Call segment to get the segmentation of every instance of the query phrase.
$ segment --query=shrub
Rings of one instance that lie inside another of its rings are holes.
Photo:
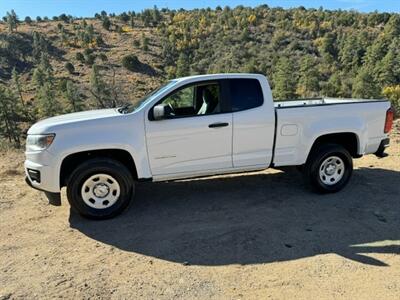
[[[74,74],[75,70],[75,69],[72,63],[71,62],[67,62],[65,65],[65,69],[71,74]]]
[[[102,26],[105,30],[109,31],[111,26],[111,22],[108,17],[104,17],[102,24]]]
[[[133,42],[133,46],[137,48],[141,47],[140,46],[140,41],[138,40],[134,40]]]
[[[136,55],[130,54],[125,56],[122,59],[122,63],[123,67],[130,71],[137,71],[140,65],[140,62]]]
[[[85,59],[84,55],[80,52],[77,52],[76,54],[76,58],[79,62],[84,63],[85,63]]]
[[[26,19],[24,20],[26,24],[30,25],[32,23],[32,19],[28,16],[24,18]]]
[[[89,55],[85,55],[85,61],[86,65],[91,66],[94,64],[96,57],[96,55],[92,54],[87,54]]]
[[[107,58],[106,54],[102,53],[101,52],[98,56],[102,62],[107,62],[108,60],[108,56]]]

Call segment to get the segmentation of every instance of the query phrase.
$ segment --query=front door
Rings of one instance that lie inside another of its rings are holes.
[[[168,106],[170,113],[165,119],[156,120],[146,117],[146,136],[150,165],[153,176],[162,175],[182,175],[186,173],[193,174],[203,174],[208,172],[212,174],[214,170],[232,169],[232,113],[225,111],[220,83],[216,81],[190,84],[173,92],[157,103]]]

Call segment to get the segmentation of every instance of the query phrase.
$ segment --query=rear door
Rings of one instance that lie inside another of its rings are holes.
[[[232,169],[232,114],[227,108],[223,95],[220,81],[210,81],[191,84],[178,89],[162,99],[155,105],[165,104],[171,107],[174,115],[162,120],[152,120],[151,116],[152,110],[146,120],[146,136],[150,165],[153,176],[164,175],[180,175],[212,172],[216,170]]]
[[[262,87],[259,80],[255,78],[247,78],[245,79],[229,79],[229,98],[232,114],[233,112],[233,135],[232,158],[234,168],[253,166],[266,167],[270,165],[272,158],[275,129],[275,112],[272,105],[268,105],[265,101],[268,91]]]

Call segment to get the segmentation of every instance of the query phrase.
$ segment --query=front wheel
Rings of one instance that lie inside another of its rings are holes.
[[[67,197],[70,204],[78,213],[85,217],[93,219],[105,219],[113,217],[122,212],[128,205],[134,193],[134,184],[131,174],[127,168],[119,162],[108,158],[94,158],[83,163],[76,168],[71,175],[68,181],[67,188]]]
[[[319,147],[312,151],[304,169],[305,174],[308,181],[315,191],[322,193],[331,193],[338,192],[346,186],[352,174],[353,168],[352,158],[348,151],[342,146],[334,144],[327,144]]]

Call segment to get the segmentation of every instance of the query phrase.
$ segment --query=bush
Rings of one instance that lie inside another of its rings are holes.
[[[65,69],[71,74],[74,74],[75,70],[75,69],[72,63],[71,62],[67,62],[65,65]]]
[[[102,53],[101,52],[98,56],[103,63],[107,62],[108,60],[108,56],[107,58],[106,54]]]
[[[123,67],[132,72],[137,71],[141,63],[140,62],[136,55],[130,54],[128,55],[123,57],[122,59],[122,63]]]
[[[105,30],[109,31],[111,26],[111,22],[108,17],[104,17],[102,24],[102,26]]]
[[[92,54],[85,55],[85,61],[86,65],[91,66],[94,64],[96,57],[96,55],[95,55],[91,53]]]
[[[133,42],[133,46],[137,48],[141,47],[140,46],[140,41],[138,40],[134,40]]]
[[[24,18],[26,19],[24,20],[26,24],[30,25],[32,23],[32,19],[28,16]]]
[[[84,63],[85,63],[85,59],[84,55],[80,52],[77,52],[76,54],[76,58],[79,62]]]

